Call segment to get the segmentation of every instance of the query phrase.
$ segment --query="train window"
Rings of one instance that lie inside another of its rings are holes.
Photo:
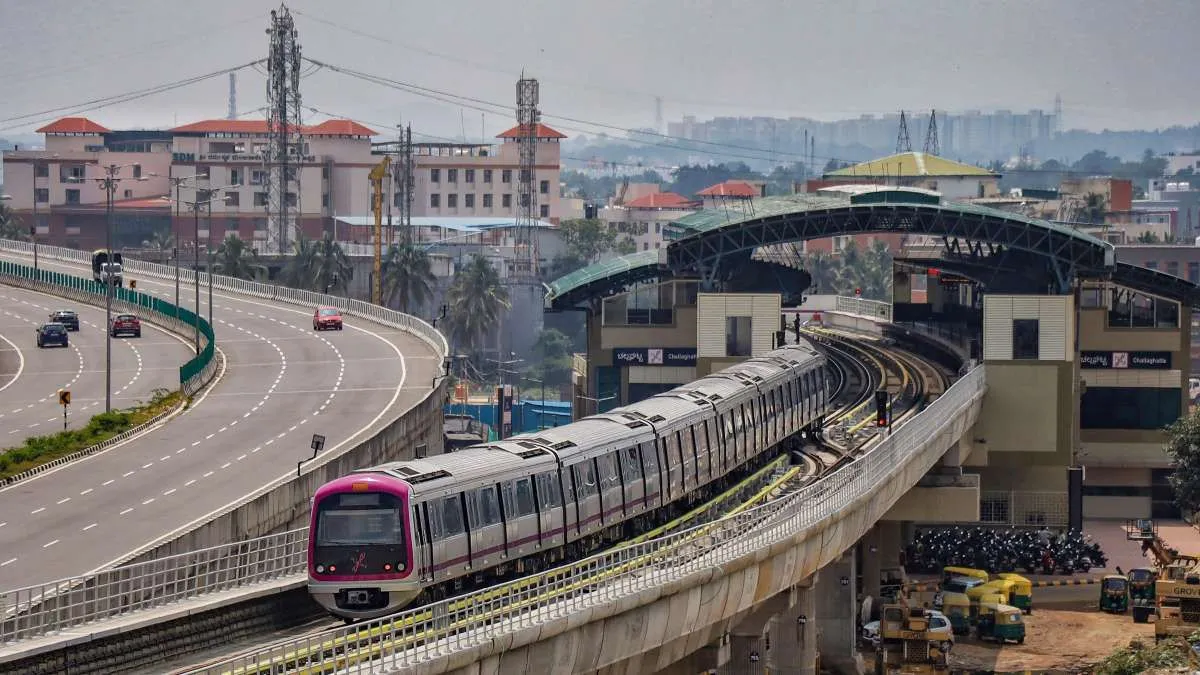
[[[452,495],[443,499],[441,505],[441,527],[443,536],[448,537],[463,533],[465,530],[463,522],[463,517],[462,506],[460,500],[460,495]]]
[[[475,514],[479,520],[478,526],[483,527],[496,524],[501,522],[501,516],[500,507],[495,486],[489,486],[476,490],[474,493],[477,513]]]
[[[623,477],[626,484],[642,478],[642,469],[637,446],[626,448],[622,453],[623,463],[622,467]]]
[[[653,476],[659,474],[658,458],[654,443],[645,443],[641,445],[641,454],[645,467],[645,473],[647,477]]]
[[[500,484],[501,501],[505,520],[511,520],[519,517],[516,500],[514,483],[510,481]]]
[[[528,478],[518,480],[515,485],[516,501],[516,508],[518,516],[525,516],[533,514],[536,510],[533,492],[533,486]]]
[[[535,477],[538,500],[543,508],[556,507],[561,506],[560,492],[558,478],[558,473],[550,473],[540,474]]]
[[[564,496],[567,503],[571,503],[576,501],[575,488],[575,482],[573,479],[573,471],[569,468],[565,468],[563,473],[558,476],[562,484]]]
[[[601,481],[605,490],[610,489],[615,486],[619,485],[620,481],[617,471],[614,455],[610,454],[597,458],[597,464],[599,468]]]
[[[588,461],[575,465],[572,469],[574,473],[575,481],[579,499],[587,498],[598,493],[598,488],[596,482],[596,478],[592,462]]]

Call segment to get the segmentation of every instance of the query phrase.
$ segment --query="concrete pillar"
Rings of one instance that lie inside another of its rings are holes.
[[[842,557],[823,568],[815,585],[816,601],[816,610],[819,632],[817,647],[820,653],[823,667],[844,672],[853,672],[855,668],[855,650],[858,628],[857,615],[859,610],[855,574],[855,548],[851,547]]]
[[[770,628],[770,660],[771,672],[783,675],[816,675],[817,645],[818,641],[817,632],[816,589],[810,586],[797,588],[796,603],[776,617]]]
[[[757,635],[730,635],[728,671],[740,675],[766,675],[767,658],[766,643],[761,633]]]
[[[884,566],[879,523],[868,530],[861,540],[863,595],[876,599],[880,598],[880,586],[881,570]]]
[[[722,642],[719,638],[716,642],[705,646],[681,660],[659,671],[654,675],[695,675],[719,670],[722,664],[720,659],[722,646]]]
[[[899,521],[879,521],[876,526],[880,532],[879,540],[880,550],[883,567],[894,567],[899,566],[902,552],[904,547],[904,540],[902,535],[903,523]]]

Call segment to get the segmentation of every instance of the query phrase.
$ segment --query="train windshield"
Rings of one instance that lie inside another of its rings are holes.
[[[347,493],[328,497],[320,503],[318,516],[316,538],[316,546],[394,545],[403,539],[403,524],[400,498],[384,493]]]

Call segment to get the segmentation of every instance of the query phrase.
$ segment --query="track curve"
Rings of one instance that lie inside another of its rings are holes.
[[[307,454],[311,433],[326,435],[326,449],[362,440],[414,405],[427,392],[441,361],[427,344],[405,332],[350,318],[344,331],[314,333],[309,311],[216,291],[212,319],[227,370],[220,380],[199,396],[193,406],[173,420],[121,445],[0,490],[0,551],[8,552],[0,570],[0,587],[21,586],[83,573],[110,563],[142,545],[179,529],[196,518],[231,502],[275,478]],[[174,283],[137,277],[138,290],[174,301]],[[45,268],[86,277],[91,271],[82,265],[42,259]],[[180,304],[192,309],[193,288],[185,282]],[[4,252],[1,258],[27,263],[22,255]],[[207,290],[202,288],[200,311],[207,315]],[[6,361],[0,361],[0,372],[9,370]]]

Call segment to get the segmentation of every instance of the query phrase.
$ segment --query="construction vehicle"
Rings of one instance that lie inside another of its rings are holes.
[[[373,235],[374,239],[373,272],[371,298],[372,303],[378,305],[382,304],[382,246],[383,182],[388,173],[391,161],[391,155],[384,155],[382,159],[369,173],[369,180],[371,184],[373,193],[373,210],[374,222]]]
[[[923,609],[900,604],[885,604],[880,610],[879,637],[875,654],[875,671],[877,675],[908,673],[949,673],[948,652],[940,637],[930,633],[929,617]]]
[[[1157,577],[1154,583],[1155,607],[1155,633],[1156,641],[1172,636],[1187,637],[1200,628],[1200,557],[1182,554],[1168,547],[1158,535],[1153,520],[1144,519],[1126,522],[1127,539],[1142,542],[1143,555],[1154,557],[1157,573]],[[1148,618],[1148,614],[1135,603],[1135,620]]]

